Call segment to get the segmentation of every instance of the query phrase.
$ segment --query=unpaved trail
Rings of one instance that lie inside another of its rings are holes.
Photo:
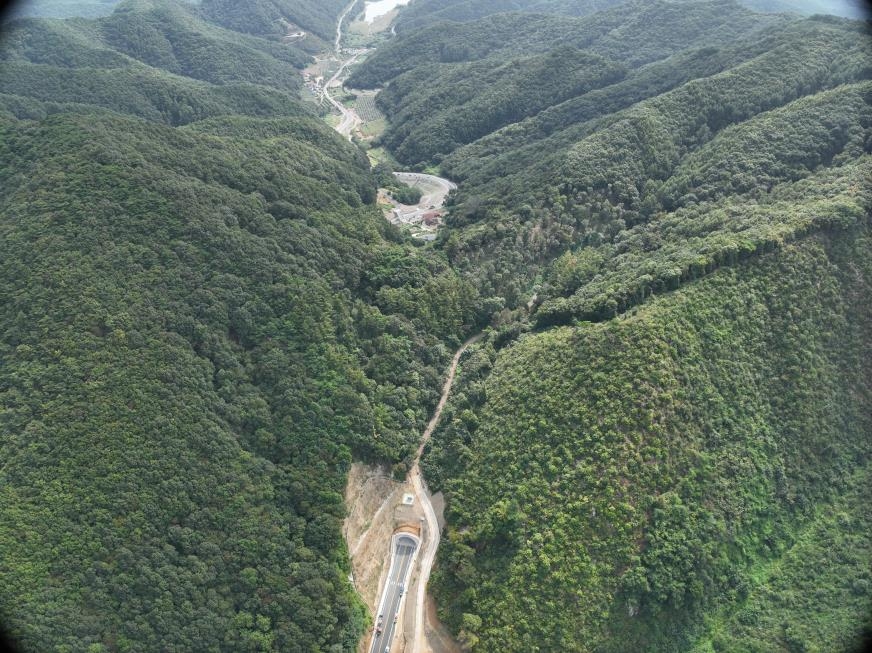
[[[470,338],[458,349],[453,358],[442,391],[442,395],[434,413],[422,436],[413,464],[408,475],[418,502],[425,512],[426,535],[423,539],[424,550],[420,560],[418,588],[415,605],[415,630],[412,649],[412,653],[423,653],[428,649],[424,633],[426,600],[426,588],[440,540],[440,531],[435,513],[420,470],[420,460],[424,447],[438,424],[443,410],[451,391],[459,361],[465,350],[482,337],[481,333]]]

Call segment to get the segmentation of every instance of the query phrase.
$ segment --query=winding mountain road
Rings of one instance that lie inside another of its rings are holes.
[[[400,181],[412,186],[416,186],[425,191],[418,204],[423,207],[428,207],[432,205],[439,207],[443,205],[446,197],[450,191],[457,188],[456,184],[446,179],[433,175],[423,173],[411,172],[394,172],[394,176]]]
[[[427,426],[422,434],[414,460],[407,476],[414,497],[424,513],[422,528],[418,537],[402,531],[395,532],[392,536],[390,565],[378,608],[378,614],[368,653],[383,653],[391,650],[398,616],[407,597],[405,592],[412,570],[412,563],[418,558],[412,638],[405,643],[404,653],[425,653],[429,651],[425,634],[425,619],[426,589],[440,540],[440,530],[436,514],[420,469],[420,460],[425,446],[438,425],[452,388],[460,358],[466,349],[482,337],[481,332],[465,341],[455,353],[450,364],[438,404]]]
[[[467,348],[482,337],[481,333],[468,339],[456,352],[450,365],[439,402],[430,421],[422,435],[416,455],[408,476],[417,499],[422,507],[425,515],[426,533],[422,539],[424,549],[420,561],[415,608],[415,630],[412,653],[421,653],[426,650],[426,646],[424,633],[426,589],[440,540],[440,531],[436,515],[420,470],[420,459],[424,448],[438,424],[452,388],[460,358]]]
[[[362,121],[355,111],[346,107],[332,97],[329,93],[329,88],[342,84],[340,78],[348,67],[356,62],[362,53],[356,53],[346,60],[342,60],[341,44],[342,36],[342,27],[345,20],[357,3],[357,0],[354,0],[344,9],[338,20],[334,49],[334,54],[337,61],[341,62],[339,69],[324,85],[321,91],[322,100],[326,100],[342,114],[342,120],[334,129],[351,141],[351,135],[354,130]]]
[[[342,114],[342,121],[335,128],[335,130],[350,140],[352,132],[362,121],[354,110],[346,107],[330,95],[329,88],[336,86],[341,85],[340,78],[346,68],[356,62],[361,53],[356,53],[347,60],[343,62],[338,70],[324,86],[322,90],[322,99],[326,100]]]
[[[340,15],[338,19],[336,35],[334,45],[334,49],[337,59],[341,59],[341,50],[342,28],[344,22],[348,15],[353,9],[359,0],[352,0]]]
[[[415,607],[414,636],[411,648],[412,653],[422,653],[427,650],[424,631],[425,619],[426,589],[440,540],[440,527],[420,469],[420,459],[426,444],[438,425],[452,388],[460,358],[467,348],[479,340],[483,334],[479,333],[465,341],[453,356],[438,404],[421,438],[414,460],[407,477],[417,501],[424,513],[424,528],[421,539],[394,535],[390,569],[380,604],[379,617],[387,614],[395,616],[399,611],[412,561],[420,551]],[[419,202],[419,208],[442,205],[447,194],[457,187],[454,183],[440,177],[418,173],[393,173],[401,180],[407,183],[431,186]],[[347,108],[330,96],[328,88],[341,84],[341,76],[348,67],[357,61],[360,52],[341,63],[340,67],[322,89],[323,97],[342,113],[343,119],[335,130],[350,139],[352,131],[362,121],[353,110]],[[392,616],[390,627],[374,634],[371,649],[374,653],[381,653],[381,646],[390,647],[394,631]],[[342,24],[355,5],[352,1],[339,17],[334,47],[336,59],[341,62]]]

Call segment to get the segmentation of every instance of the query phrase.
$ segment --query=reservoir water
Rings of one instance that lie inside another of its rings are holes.
[[[404,6],[408,4],[410,0],[378,0],[376,1],[367,1],[365,4],[365,22],[372,23],[378,18],[388,13],[399,6]]]

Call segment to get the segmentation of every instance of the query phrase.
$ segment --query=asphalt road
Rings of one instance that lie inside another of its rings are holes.
[[[341,55],[342,26],[345,19],[357,3],[357,0],[352,0],[348,6],[346,7],[338,18],[336,35],[334,45],[334,49],[338,59]]]
[[[394,175],[401,181],[407,184],[421,188],[424,193],[418,205],[426,209],[431,205],[435,205],[437,209],[442,207],[446,197],[450,191],[457,188],[456,184],[446,179],[432,175],[423,173],[395,172]]]
[[[393,638],[398,626],[398,614],[404,598],[409,579],[411,569],[420,541],[412,535],[402,533],[394,536],[391,564],[379,607],[370,653],[383,653],[391,647]]]
[[[335,127],[336,131],[350,140],[352,131],[361,121],[353,109],[348,109],[329,95],[329,88],[342,85],[340,79],[346,68],[355,62],[360,55],[359,52],[343,62],[341,48],[343,22],[347,16],[357,4],[357,0],[353,0],[342,13],[338,19],[336,36],[334,44],[335,59],[341,63],[340,68],[323,86],[321,95],[322,100],[326,100],[338,110],[342,116],[340,124]]]

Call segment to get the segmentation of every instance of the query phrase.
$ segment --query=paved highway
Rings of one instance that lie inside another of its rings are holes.
[[[340,112],[342,116],[340,124],[335,127],[336,131],[350,140],[352,133],[356,126],[362,122],[353,109],[349,109],[333,98],[328,92],[331,87],[343,85],[340,79],[347,67],[355,63],[361,54],[359,51],[348,59],[342,62],[341,42],[342,38],[342,28],[344,20],[357,4],[357,0],[352,0],[340,16],[338,20],[336,36],[334,44],[335,58],[341,64],[338,70],[323,86],[321,93],[322,101],[326,100]]]
[[[337,59],[341,57],[342,26],[345,19],[355,6],[358,0],[351,0],[350,4],[344,9],[338,19],[336,35],[334,44],[334,48]]]
[[[370,653],[383,653],[391,648],[393,637],[398,627],[398,616],[408,583],[413,561],[419,546],[419,539],[412,535],[404,533],[393,535],[392,546],[391,564],[379,607]]]

